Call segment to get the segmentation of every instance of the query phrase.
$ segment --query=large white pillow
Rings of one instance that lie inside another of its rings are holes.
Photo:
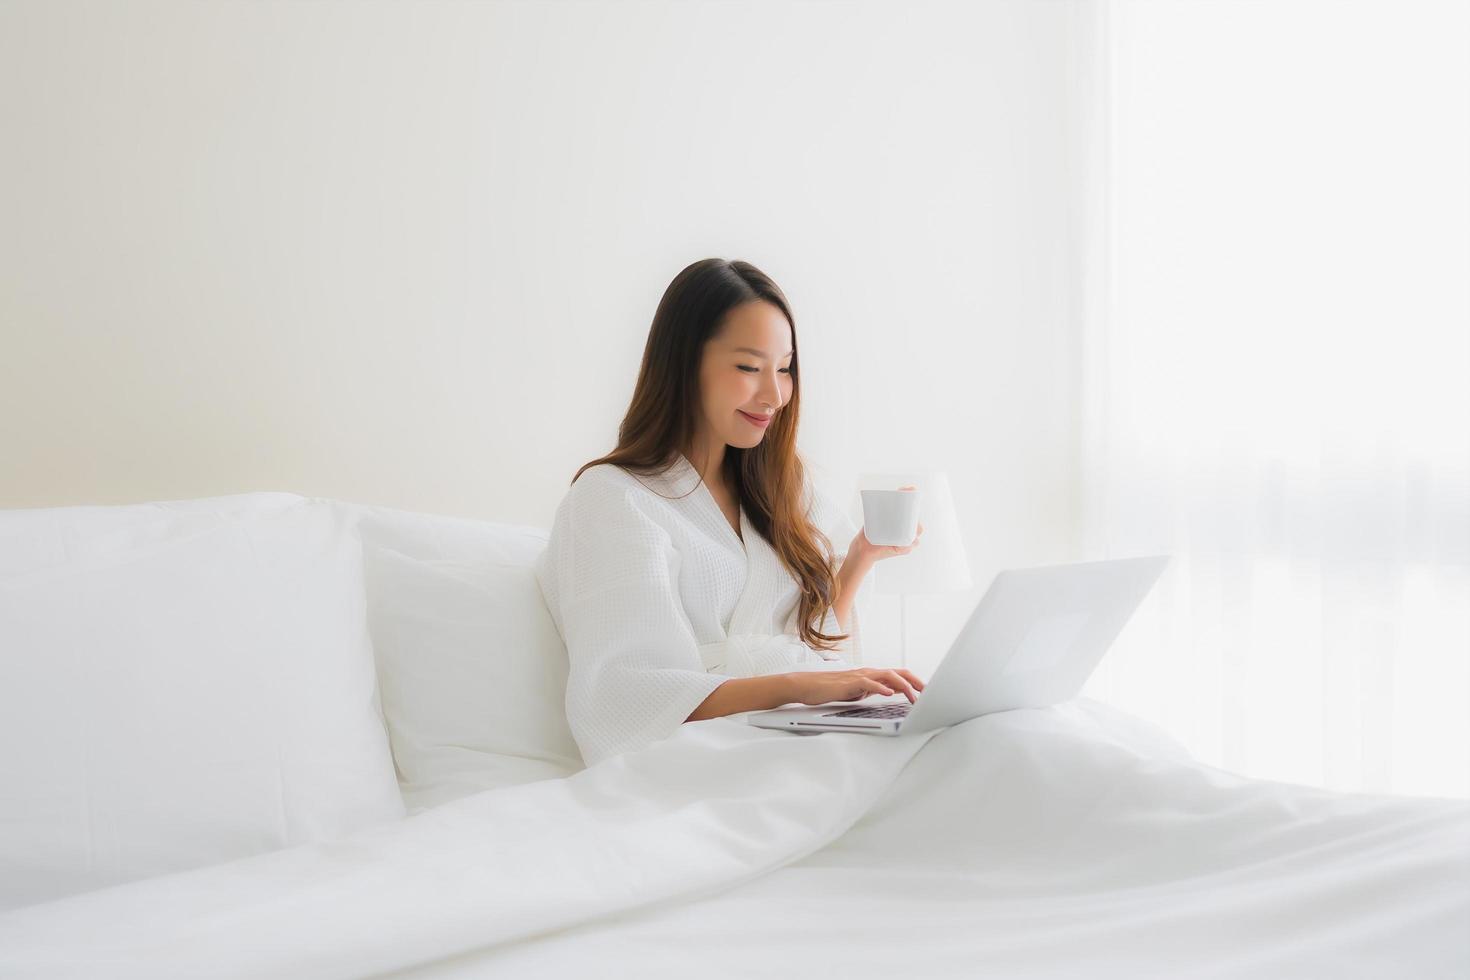
[[[265,852],[404,817],[381,714],[365,609],[360,545],[348,513],[326,502],[283,493],[250,493],[192,501],[0,511],[0,908],[9,908],[109,885]]]
[[[409,813],[482,790],[572,774],[585,766],[565,720],[566,652],[534,577],[534,562],[547,545],[547,529],[352,504],[360,514],[370,624],[380,677],[385,716],[399,772],[400,785]]]
[[[365,542],[364,567],[369,599],[369,621],[379,667],[385,718],[399,772],[401,792],[410,813],[483,790],[569,775],[584,767],[566,721],[564,703],[568,662],[530,567],[415,558]]]
[[[443,515],[348,502],[337,502],[355,515],[363,540],[420,560],[447,560],[473,564],[510,564],[532,566],[546,547],[549,539],[549,529],[534,526],[509,524],[480,519]]]

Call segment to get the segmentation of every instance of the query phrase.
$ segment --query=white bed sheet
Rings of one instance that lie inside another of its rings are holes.
[[[811,969],[821,975],[959,977],[1467,977],[1470,967],[1470,801],[1338,793],[1242,777],[1196,762],[1164,732],[1083,697],[1055,708],[1001,712],[917,737],[803,736],[752,728],[740,716],[687,724],[672,738],[568,777],[481,793],[354,836],[63,899],[0,916],[0,976],[219,977],[751,976]]]
[[[801,975],[856,977],[1003,977],[1010,980],[1143,978],[1470,978],[1470,802],[1456,800],[1336,793],[1294,784],[1251,779],[1194,761],[1183,748],[1155,727],[1089,698],[1049,709],[1005,712],[955,726],[930,742],[856,824],[831,844],[755,880],[701,899],[659,904],[529,940],[386,976],[433,980],[491,976],[768,977]]]

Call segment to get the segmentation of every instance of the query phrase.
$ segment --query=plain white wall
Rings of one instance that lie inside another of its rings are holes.
[[[1081,2],[1012,2],[92,3],[10,0],[0,5],[0,507],[125,503],[271,489],[546,527],[577,466],[612,447],[659,295],[679,268],[707,255],[750,260],[775,277],[793,302],[805,373],[801,449],[831,490],[851,490],[858,472],[914,465],[948,470],[975,576],[974,594],[910,600],[910,666],[928,671],[998,568],[1073,559],[1077,552],[1079,229],[1082,194],[1079,58],[1088,26]]]

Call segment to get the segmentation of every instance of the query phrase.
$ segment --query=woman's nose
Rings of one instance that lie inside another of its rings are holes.
[[[763,384],[761,393],[763,404],[769,405],[774,410],[780,408],[782,404],[780,383],[773,377]]]

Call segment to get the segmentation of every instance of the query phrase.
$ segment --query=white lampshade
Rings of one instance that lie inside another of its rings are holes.
[[[875,592],[889,594],[940,593],[972,589],[972,578],[946,473],[939,470],[905,470],[879,473],[865,473],[858,476],[857,513],[861,517],[861,491],[868,489],[897,489],[908,484],[916,487],[920,495],[919,520],[925,527],[919,544],[909,554],[884,558],[874,565],[872,573]]]

